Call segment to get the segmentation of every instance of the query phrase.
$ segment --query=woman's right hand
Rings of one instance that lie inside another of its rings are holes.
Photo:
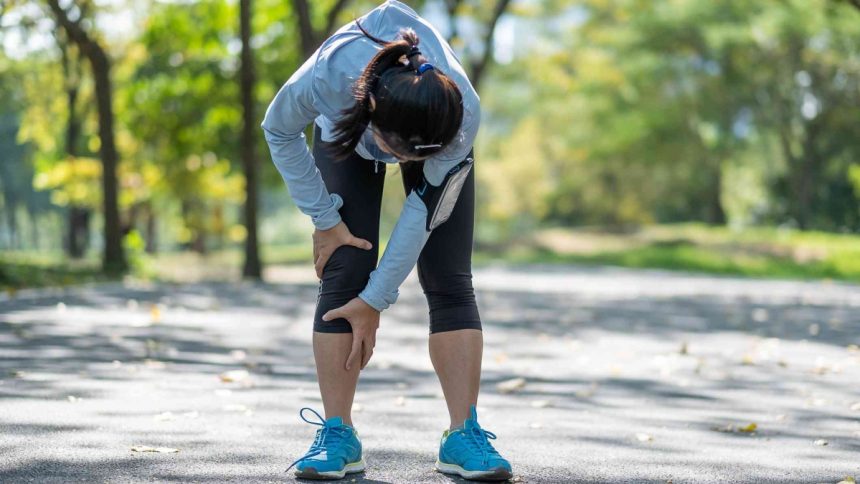
[[[315,270],[318,278],[322,279],[323,270],[327,262],[336,249],[344,245],[348,245],[367,250],[371,250],[373,246],[369,241],[353,236],[343,221],[331,228],[326,230],[316,229],[313,234],[313,250]]]

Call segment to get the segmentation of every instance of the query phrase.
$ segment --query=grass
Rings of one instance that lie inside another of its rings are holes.
[[[20,289],[32,287],[64,286],[112,279],[102,274],[100,260],[92,258],[87,258],[77,261],[68,261],[59,253],[46,254],[15,251],[0,252],[0,288],[11,294]]]
[[[591,230],[549,229],[539,232],[524,242],[500,251],[477,254],[477,261],[500,260],[511,263],[573,263],[690,271],[729,275],[802,279],[834,279],[860,282],[860,236],[814,232],[807,232],[770,228],[759,228],[736,231],[723,227],[713,227],[697,224],[679,224],[654,226],[630,234],[612,234]]]
[[[828,279],[860,282],[860,235],[837,234],[768,228],[755,228],[737,231],[724,227],[711,227],[699,224],[654,225],[634,232],[620,234],[594,229],[557,228],[540,230],[514,243],[492,248],[478,246],[474,256],[476,265],[500,262],[511,264],[582,264],[677,270],[739,276],[800,279]],[[65,260],[61,254],[37,254],[22,252],[0,252],[0,287],[12,291],[24,287],[59,286],[106,279],[99,271],[99,261],[93,257],[73,263]],[[243,255],[239,248],[228,248],[203,255],[187,252],[168,252],[142,258],[135,275],[149,279],[164,280],[235,279],[239,276]],[[311,246],[307,244],[262,247],[264,265],[311,264]]]

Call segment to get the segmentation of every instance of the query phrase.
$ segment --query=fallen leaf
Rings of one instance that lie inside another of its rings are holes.
[[[506,394],[512,393],[520,390],[524,388],[526,384],[526,380],[523,378],[515,378],[500,382],[496,386],[497,390],[501,393]]]
[[[850,476],[845,476],[842,481],[836,484],[856,484],[856,481],[854,477]]]
[[[144,362],[145,367],[152,369],[158,370],[165,369],[167,365],[163,362],[156,360],[147,359]]]
[[[731,433],[735,432],[735,426],[732,424],[728,424],[725,426],[714,426],[710,429],[719,432],[727,433]]]
[[[250,373],[246,370],[232,370],[223,373],[219,375],[220,380],[225,383],[241,382],[248,379]]]
[[[161,314],[161,310],[158,305],[153,304],[150,308],[151,323],[155,324],[159,323],[161,320],[162,315]]]
[[[164,447],[137,446],[134,446],[130,448],[134,452],[143,452],[166,453],[174,453],[179,452],[179,449]]]
[[[757,429],[757,423],[751,423],[745,426],[741,427],[732,424],[728,424],[724,426],[716,426],[712,427],[710,429],[718,432],[729,433],[754,433]]]
[[[596,392],[599,386],[596,382],[592,382],[587,389],[575,391],[575,396],[579,398],[589,398],[593,396]]]
[[[233,412],[242,413],[246,415],[250,415],[254,412],[246,406],[241,404],[229,404],[222,407],[226,411]]]

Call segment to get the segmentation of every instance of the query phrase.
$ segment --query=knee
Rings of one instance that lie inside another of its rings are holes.
[[[344,291],[351,290],[360,292],[366,284],[370,274],[376,266],[378,251],[375,247],[371,250],[366,250],[350,246],[340,246],[332,255],[323,269],[322,286],[322,291]]]
[[[328,333],[344,333],[351,332],[351,326],[347,320],[340,318],[330,321],[323,321],[322,316],[328,311],[340,307],[359,294],[364,289],[370,274],[375,267],[378,252],[374,249],[369,251],[350,246],[342,246],[334,252],[324,268],[314,320],[314,331]]]
[[[425,281],[424,290],[428,303],[430,315],[430,332],[435,333],[465,329],[475,329],[482,330],[481,321],[471,280],[471,275],[461,275],[434,279],[430,281]]]
[[[440,306],[455,305],[465,302],[467,303],[475,299],[472,283],[472,277],[470,273],[441,275],[429,274],[425,272],[421,278],[421,285],[430,305]]]

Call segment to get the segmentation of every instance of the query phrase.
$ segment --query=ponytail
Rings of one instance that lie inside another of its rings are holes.
[[[364,36],[383,46],[369,62],[353,86],[354,105],[342,111],[341,116],[335,123],[335,157],[346,158],[354,151],[365,131],[371,123],[386,135],[386,144],[399,153],[416,158],[425,158],[440,150],[454,138],[462,121],[462,97],[455,83],[429,63],[418,48],[419,39],[414,30],[407,28],[400,31],[398,40],[387,42],[368,33],[357,20],[357,26]],[[372,111],[371,95],[375,96],[376,106]]]

